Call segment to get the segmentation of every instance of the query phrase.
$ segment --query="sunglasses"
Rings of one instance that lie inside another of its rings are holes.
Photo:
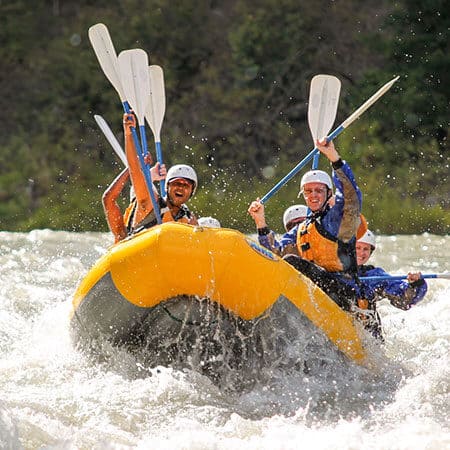
[[[327,190],[326,188],[314,188],[312,189],[304,189],[302,192],[305,197],[307,197],[313,194],[314,193],[319,195],[326,194]]]

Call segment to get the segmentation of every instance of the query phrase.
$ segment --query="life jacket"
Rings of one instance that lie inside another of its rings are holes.
[[[191,212],[186,205],[183,204],[175,216],[173,216],[170,210],[167,206],[167,204],[165,208],[161,208],[161,218],[163,223],[168,222],[172,222],[172,221],[184,223],[190,223],[192,216]]]
[[[364,265],[358,267],[358,275],[357,279],[360,293],[360,296],[365,298],[358,301],[358,306],[363,309],[369,309],[375,311],[376,309],[376,301],[375,292],[369,287],[364,285],[364,283],[358,277],[364,277],[369,272],[375,269],[375,266],[371,265]]]
[[[137,224],[133,229],[132,224],[136,208],[137,208],[137,201],[135,197],[125,211],[124,216],[124,222],[128,232],[128,234],[132,234],[147,228],[151,228],[157,224],[156,216],[153,209],[139,224]],[[189,223],[192,216],[192,214],[186,205],[182,205],[174,218],[165,200],[160,197],[158,201],[160,210],[161,218],[162,223],[170,222],[174,221],[184,223]]]
[[[303,258],[313,262],[319,266],[330,272],[341,272],[356,273],[355,238],[352,238],[347,244],[331,234],[321,225],[321,220],[323,216],[327,211],[308,217],[298,228],[297,239],[297,246],[299,255]]]
[[[376,309],[376,299],[372,292],[370,294],[364,287],[358,277],[361,297],[357,301],[358,311],[356,315],[357,319],[363,324],[364,328],[368,330],[373,336],[382,342],[385,342],[382,334],[381,321],[378,313]],[[358,268],[358,272],[359,276],[365,276],[366,273],[376,268],[371,265],[365,265]]]
[[[125,211],[123,217],[124,223],[128,233],[130,233],[132,228],[131,226],[137,204],[136,198],[133,198],[128,206]]]

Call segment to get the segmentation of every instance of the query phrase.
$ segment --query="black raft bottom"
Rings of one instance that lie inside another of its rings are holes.
[[[280,297],[273,306],[257,319],[246,321],[227,311],[214,301],[181,295],[150,309],[139,308],[139,314],[134,315],[133,327],[128,329],[126,334],[112,326],[107,334],[103,323],[101,334],[91,328],[90,332],[83,327],[82,316],[78,316],[73,322],[78,325],[72,330],[77,343],[91,354],[105,359],[105,344],[126,351],[140,367],[151,368],[162,366],[178,369],[192,369],[208,377],[217,385],[235,390],[241,390],[272,378],[276,371],[301,371],[308,374],[311,358],[326,360],[345,358],[322,332],[317,328],[286,298]]]

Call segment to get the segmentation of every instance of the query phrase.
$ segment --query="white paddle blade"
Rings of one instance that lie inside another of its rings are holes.
[[[104,134],[106,138],[126,168],[128,164],[125,153],[122,148],[109,126],[102,116],[98,115],[94,115],[94,118],[98,125]]]
[[[124,50],[119,55],[118,59],[120,72],[126,98],[128,102],[138,118],[138,122],[140,126],[144,125],[145,119],[146,106],[150,90],[150,84],[148,70],[148,55],[144,50],[140,49]]]
[[[121,100],[123,103],[125,100],[125,96],[121,80],[118,64],[117,55],[108,30],[106,26],[101,22],[90,27],[88,33],[90,41],[102,69],[105,75],[111,83],[118,93]]]
[[[150,97],[149,95],[146,111],[146,118],[154,135],[155,142],[160,142],[160,133],[165,112],[166,103],[165,94],[165,90],[163,70],[160,66],[154,65],[149,66],[150,90]]]
[[[308,110],[308,120],[311,133],[315,144],[317,139],[321,139],[327,136],[334,123],[336,116],[339,99],[341,84],[340,80],[336,77],[328,75],[315,75],[311,82]]]

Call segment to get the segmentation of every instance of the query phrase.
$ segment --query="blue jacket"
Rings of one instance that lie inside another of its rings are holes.
[[[427,291],[427,284],[423,278],[412,284],[405,280],[392,280],[386,279],[384,280],[375,280],[361,281],[364,290],[365,298],[369,300],[376,301],[385,298],[389,299],[392,305],[403,310],[407,310],[423,299]],[[381,268],[368,265],[358,267],[358,277],[381,276],[390,275]]]

